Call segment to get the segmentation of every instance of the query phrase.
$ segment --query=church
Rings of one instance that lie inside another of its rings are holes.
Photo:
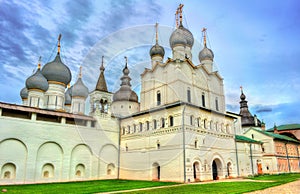
[[[199,63],[193,63],[192,51],[194,42],[193,34],[183,26],[182,9],[184,5],[179,5],[176,16],[176,26],[169,39],[172,55],[165,60],[165,49],[159,45],[158,34],[158,25],[156,25],[156,41],[149,51],[151,61],[150,68],[146,68],[141,75],[141,90],[139,96],[132,90],[130,72],[128,61],[125,57],[119,89],[114,92],[109,91],[105,79],[105,65],[102,57],[98,80],[93,89],[86,87],[81,69],[74,85],[70,86],[72,75],[70,70],[61,57],[61,35],[58,39],[57,53],[54,59],[42,66],[39,60],[37,69],[25,82],[25,86],[21,91],[22,105],[0,102],[0,184],[17,184],[105,179],[125,179],[188,182],[215,180],[266,173],[286,172],[288,168],[276,164],[278,160],[290,165],[289,172],[299,172],[300,156],[299,158],[300,142],[284,135],[270,136],[267,143],[262,136],[272,132],[264,132],[260,136],[264,124],[249,112],[245,94],[241,94],[241,110],[239,114],[226,111],[226,107],[223,78],[220,73],[214,70],[214,52],[206,45],[206,29],[203,27],[203,46],[198,55]],[[289,149],[294,154],[285,158],[286,152],[282,150],[282,155],[265,155],[267,149],[273,150],[275,139],[280,145],[287,140]],[[85,108],[88,99],[90,106]],[[84,112],[89,107],[89,113]]]

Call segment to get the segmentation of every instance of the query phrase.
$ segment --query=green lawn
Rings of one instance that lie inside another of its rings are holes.
[[[36,194],[41,193],[45,194],[56,193],[85,193],[94,193],[101,192],[114,191],[132,189],[151,187],[160,186],[173,185],[179,183],[169,182],[162,182],[142,181],[120,180],[97,180],[95,181],[72,182],[62,183],[36,184],[24,185],[9,185],[5,186],[1,185],[0,188],[0,193],[3,189],[7,189],[7,193],[13,193],[32,194],[32,193]]]
[[[234,178],[231,182],[219,182],[207,184],[195,184],[181,185],[177,187],[164,188],[160,189],[153,189],[145,191],[131,192],[132,193],[149,193],[170,194],[174,193],[178,194],[182,194],[187,193],[185,194],[202,193],[210,193],[208,194],[216,193],[220,194],[239,193],[243,193],[248,192],[265,189],[271,187],[276,186],[290,182],[300,179],[300,173],[296,173],[294,174],[267,175],[250,178],[254,180],[259,180],[274,181],[272,182],[234,182]]]
[[[174,185],[179,183],[167,182],[136,181],[126,180],[99,180],[95,181],[74,182],[62,183],[39,184],[25,185],[16,185],[0,186],[0,193],[2,189],[7,189],[8,193],[41,193],[45,194],[50,193],[92,193],[113,191],[117,191],[141,188],[160,186]],[[190,194],[195,193],[210,193],[208,194],[217,193],[242,193],[249,192],[279,185],[294,181],[300,179],[300,173],[293,174],[267,175],[250,178],[256,180],[260,180],[273,181],[271,182],[249,182],[251,181],[243,182],[234,182],[234,178],[231,182],[219,182],[204,184],[189,184],[179,185],[175,187],[171,187],[167,188],[146,190],[134,192],[131,193],[157,193],[161,194],[168,193],[186,193]]]

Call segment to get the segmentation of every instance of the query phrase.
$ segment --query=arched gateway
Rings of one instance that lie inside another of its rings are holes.
[[[218,180],[219,178],[222,174],[222,164],[220,160],[218,159],[214,159],[212,163],[212,172],[213,180]]]

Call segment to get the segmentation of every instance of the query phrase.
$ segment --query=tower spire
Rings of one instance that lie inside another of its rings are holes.
[[[58,39],[58,50],[57,54],[59,55],[60,53],[60,49],[61,45],[60,47],[60,41],[62,36],[63,35],[59,34]]]
[[[82,78],[82,66],[80,66],[79,73],[79,78]]]
[[[157,22],[155,26],[156,28],[156,44],[158,44],[158,24]]]
[[[107,86],[104,74],[105,69],[104,66],[104,56],[102,56],[102,59],[100,69],[100,73],[97,83],[95,91],[96,90],[106,92],[108,92]]]
[[[127,70],[127,66],[128,60],[127,56],[124,56],[125,60],[125,67]]]
[[[38,69],[42,68],[41,67],[41,57],[40,55],[38,62]]]
[[[204,27],[202,30],[203,38],[203,42],[205,47],[207,47],[206,40],[206,32],[207,28]]]
[[[179,4],[178,10],[179,14],[180,27],[182,24],[182,9],[184,5],[183,4]]]

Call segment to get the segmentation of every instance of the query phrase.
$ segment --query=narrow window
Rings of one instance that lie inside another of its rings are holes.
[[[161,95],[160,91],[157,91],[157,105],[160,105],[161,103]]]
[[[190,116],[190,125],[193,125],[193,116]]]
[[[151,129],[150,128],[150,124],[148,120],[146,123],[147,130]]]
[[[187,90],[187,100],[190,104],[191,102],[191,92],[189,87]]]
[[[218,98],[216,96],[215,101],[216,110],[219,111]]]
[[[156,129],[157,129],[157,121],[155,120],[153,120],[153,128]]]
[[[141,121],[139,124],[140,128],[140,132],[142,132],[143,128]]]
[[[125,146],[126,151],[128,151],[128,147],[126,143],[126,148]]]
[[[80,112],[80,103],[78,103],[78,112]]]
[[[160,143],[157,143],[157,149],[160,149]]]
[[[57,95],[55,98],[55,106],[57,106]]]
[[[130,134],[131,133],[130,129],[131,131],[130,126],[128,126],[128,132],[126,133]]]
[[[254,139],[254,134],[250,135],[252,136],[252,139]]]
[[[32,97],[30,97],[29,100],[29,106],[31,106]]]
[[[205,107],[205,93],[203,91],[202,96],[202,106]]]
[[[161,128],[164,128],[165,126],[165,119],[163,117],[161,120]]]
[[[170,116],[169,119],[169,126],[173,126],[174,125],[174,121],[173,116]]]
[[[200,118],[197,118],[197,125],[199,128],[201,123],[199,122],[201,121]]]
[[[204,123],[204,128],[207,129],[207,120],[205,118]]]
[[[137,132],[136,131],[136,125],[134,123],[133,128],[133,133]]]
[[[39,106],[40,100],[40,98],[38,98],[37,107],[41,107]]]
[[[122,135],[126,134],[125,133],[125,127],[123,127],[122,130]]]
[[[198,140],[195,140],[194,145],[196,149],[198,146]]]

